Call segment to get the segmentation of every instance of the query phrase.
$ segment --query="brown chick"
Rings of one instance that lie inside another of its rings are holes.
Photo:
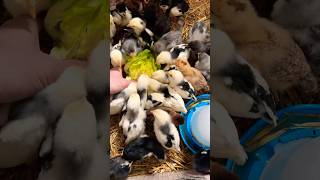
[[[240,54],[251,64],[258,69],[267,81],[273,92],[283,93],[294,87],[298,87],[298,89],[305,93],[313,93],[317,88],[317,82],[310,68],[302,51],[290,36],[289,33],[274,23],[267,20],[267,19],[258,17],[254,9],[249,0],[216,0],[216,3],[214,7],[214,14],[216,17],[216,24],[218,28],[226,32],[234,42]]]
[[[199,70],[193,67],[191,67],[188,61],[184,59],[177,59],[175,62],[175,64],[177,68],[184,76],[187,81],[189,81],[195,90],[197,96],[198,95],[204,93],[208,93],[210,89],[208,84],[206,80],[202,74]]]

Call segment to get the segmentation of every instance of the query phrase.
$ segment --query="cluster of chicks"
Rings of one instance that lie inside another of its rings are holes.
[[[213,30],[214,37],[213,52],[213,80],[214,98],[213,107],[214,113],[212,114],[213,124],[210,130],[214,132],[212,147],[214,149],[213,156],[217,158],[226,158],[234,160],[238,165],[244,165],[248,157],[244,149],[240,144],[237,129],[231,117],[254,119],[260,118],[277,126],[277,117],[275,113],[278,103],[277,98],[286,95],[295,102],[297,96],[293,95],[292,92],[302,92],[304,97],[311,97],[318,95],[319,63],[316,57],[318,40],[319,36],[315,36],[317,27],[312,26],[318,23],[318,17],[313,17],[320,9],[320,3],[315,0],[307,3],[301,0],[293,0],[291,1],[279,0],[274,4],[274,8],[271,17],[275,22],[258,16],[250,0],[217,0],[213,8],[216,22],[216,26]],[[307,16],[293,16],[297,10]],[[308,12],[307,14],[301,11]]]
[[[132,8],[132,2],[125,1],[117,4],[115,9],[111,10],[110,20],[110,36],[112,39],[110,46],[110,55],[111,63],[114,68],[119,68],[122,72],[122,66],[126,64],[126,56],[134,57],[143,50],[147,49],[151,51],[160,69],[153,72],[151,76],[144,74],[139,75],[137,81],[132,81],[129,86],[117,94],[113,96],[110,105],[110,115],[122,114],[119,126],[122,128],[125,139],[125,146],[121,157],[116,157],[112,159],[111,178],[116,179],[126,178],[131,170],[131,165],[133,161],[142,160],[145,158],[153,155],[160,160],[165,160],[165,153],[164,149],[180,151],[180,138],[179,133],[176,127],[179,123],[177,119],[181,119],[180,113],[188,113],[185,104],[185,100],[193,99],[197,101],[196,95],[210,91],[207,81],[210,79],[210,35],[206,25],[202,22],[197,22],[190,31],[189,38],[187,43],[183,43],[182,36],[183,17],[180,17],[189,9],[187,4],[184,0],[162,1],[148,1],[140,2],[140,9]],[[156,140],[150,137],[145,134],[145,123],[148,115],[153,115],[154,119],[153,124]],[[170,31],[170,25],[173,18],[177,18],[180,23],[180,28]],[[209,153],[202,153],[198,157],[204,159],[203,156],[209,156]]]
[[[105,50],[107,47],[107,41],[101,41],[92,52],[87,67],[71,66],[66,69],[53,84],[51,84],[34,96],[20,101],[12,105],[9,116],[9,121],[1,128],[0,135],[0,168],[6,168],[15,167],[37,159],[40,159],[41,169],[37,178],[38,180],[53,179],[62,179],[66,177],[73,179],[104,179],[108,176],[107,168],[108,162],[105,158],[107,151],[105,146],[107,129],[105,125],[107,122],[107,93],[108,83],[106,67]]]

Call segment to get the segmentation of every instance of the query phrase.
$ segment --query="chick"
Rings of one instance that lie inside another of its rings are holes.
[[[200,60],[200,54],[205,53],[209,55],[210,55],[210,49],[211,45],[210,41],[208,42],[203,42],[196,40],[198,41],[192,41],[188,43],[188,46],[190,50],[190,55],[188,59],[189,64],[193,67],[194,67],[196,62]]]
[[[155,156],[157,159],[162,160],[166,159],[165,153],[164,150],[161,145],[157,141],[152,138],[147,136],[148,135],[143,135],[141,136],[124,147],[122,158],[129,161],[133,161],[142,160],[147,157]]]
[[[140,0],[124,0],[123,2],[127,5],[128,9],[132,12],[132,16],[135,17],[141,16],[141,15],[143,11],[143,2]]]
[[[317,88],[317,83],[315,78],[311,71],[310,67],[306,61],[304,54],[291,37],[289,33],[274,23],[262,18],[258,17],[249,0],[242,0],[238,2],[225,0],[218,0],[214,8],[216,18],[216,24],[218,28],[226,32],[234,42],[236,47],[239,51],[240,55],[244,57],[247,61],[260,71],[262,75],[266,80],[273,91],[281,94],[294,87],[298,87],[304,94],[313,93]]]
[[[142,19],[138,17],[135,17],[131,19],[128,24],[127,27],[132,28],[134,30],[135,34],[139,36],[146,28],[146,21],[145,23]]]
[[[125,109],[125,104],[130,95],[134,93],[137,93],[137,83],[135,82],[131,82],[128,86],[128,87],[121,91],[119,94],[115,95],[115,97],[110,103],[110,115],[113,115],[117,114],[122,111],[121,110]]]
[[[147,98],[145,109],[150,109],[154,107],[157,107],[163,105],[163,103],[165,100],[164,94],[160,93],[152,93],[148,95]]]
[[[189,57],[189,51],[187,47],[187,44],[181,44],[174,47],[169,51],[162,51],[156,58],[156,63],[161,65],[164,64],[173,64],[175,60],[179,58],[187,60]]]
[[[199,59],[195,64],[195,68],[196,68],[201,71],[201,72],[208,82],[210,81],[210,56],[206,53],[200,53],[199,55]]]
[[[101,142],[101,146],[105,147],[104,145],[106,141],[107,123],[107,100],[109,84],[107,68],[107,54],[106,56],[107,42],[103,40],[94,48],[89,57],[89,64],[87,68],[86,77],[87,98],[94,108],[97,121],[98,134],[98,138]]]
[[[138,53],[142,51],[141,43],[136,39],[132,38],[128,38],[130,39],[125,39],[122,44],[121,48],[122,52],[123,52],[127,55],[131,57],[135,57]]]
[[[125,160],[124,159],[120,157],[115,157],[117,158],[112,158],[110,164],[111,164],[110,173],[110,180],[125,180],[127,179],[130,172],[131,172],[131,168],[132,162]]]
[[[163,105],[167,107],[173,108],[175,111],[180,112],[186,113],[187,111],[183,100],[181,96],[175,91],[167,85],[161,83],[153,79],[150,79],[149,82],[149,88],[150,92],[158,92],[162,94],[161,96],[164,96],[165,100],[163,101]]]
[[[114,36],[116,32],[116,27],[114,22],[113,17],[114,16],[110,15],[110,38],[111,40]]]
[[[18,102],[11,107],[9,118],[9,122],[2,127],[0,131],[0,167],[5,168],[17,166],[34,159],[43,138],[49,126],[55,123],[57,118],[62,112],[66,105],[70,102],[82,97],[86,96],[85,81],[84,83],[85,74],[83,68],[73,67],[68,67],[61,75],[56,82],[50,85],[33,97],[24,101]]]
[[[58,121],[54,134],[53,143],[51,151],[52,156],[45,156],[52,158],[46,159],[50,165],[46,167],[42,167],[40,174],[39,172],[38,180],[47,180],[62,179],[66,178],[83,180],[88,179],[103,179],[106,174],[103,169],[106,168],[107,163],[104,159],[104,154],[97,142],[97,137],[95,113],[93,108],[89,102],[84,97],[67,105],[61,117]],[[100,165],[100,168],[97,166]]]
[[[154,41],[153,37],[154,35],[152,31],[147,28],[146,27],[146,22],[144,22],[141,18],[137,17],[134,18],[130,20],[128,25],[126,26],[133,29],[136,35],[140,41],[144,45],[149,47],[153,45]]]
[[[169,84],[182,98],[187,99],[192,99],[196,101],[197,101],[197,98],[195,96],[194,88],[192,86],[187,80],[185,80],[183,75],[180,71],[176,70],[171,70],[166,74],[168,74]]]
[[[156,80],[164,84],[168,84],[169,82],[168,76],[164,70],[158,70],[154,72],[153,73],[151,77]]]
[[[154,107],[147,111],[147,116],[152,115],[150,111],[154,110],[155,109],[161,109],[169,113],[169,114],[172,118],[172,121],[175,126],[178,127],[178,126],[183,124],[184,122],[184,117],[179,113],[178,113],[171,108],[163,106],[157,106],[159,107]]]
[[[246,153],[240,143],[238,135],[237,130],[233,121],[224,107],[218,102],[214,100],[212,101],[213,107],[213,112],[211,116],[211,125],[210,130],[213,131],[211,148],[214,149],[213,153],[214,157],[219,158],[229,158],[235,161],[237,164],[242,165],[245,163],[248,158]]]
[[[110,54],[111,63],[113,67],[120,67],[125,64],[125,59],[122,53],[121,48],[121,41],[119,41],[119,43],[113,46],[111,51]]]
[[[290,1],[286,1],[278,0],[274,5],[273,10],[271,14],[271,18],[277,23],[290,32],[294,39],[299,45],[302,49],[310,65],[313,72],[317,77],[319,83],[320,75],[320,65],[319,61],[320,51],[320,45],[319,41],[320,35],[320,26],[319,28],[320,19],[317,15],[320,9],[320,5],[319,1],[311,0],[306,3],[303,1],[296,0]]]
[[[118,26],[124,26],[128,25],[129,21],[132,19],[132,15],[131,12],[124,3],[120,3],[116,5],[116,9],[112,11],[111,10],[111,14],[113,18],[114,23]]]
[[[131,95],[130,96],[127,103],[126,110],[119,123],[119,126],[122,127],[124,136],[125,136],[125,144],[127,144],[133,140],[137,138],[144,133],[145,129],[145,127],[146,111],[140,105],[140,99],[139,94],[135,93]]]
[[[182,35],[181,31],[169,31],[160,38],[154,45],[154,50],[157,55],[161,53],[163,51],[168,51],[174,47],[180,44],[182,44]]]
[[[53,2],[51,1],[53,0],[4,0],[3,2],[5,7],[10,14],[14,17],[16,17],[22,15],[29,15],[33,17],[34,18],[36,18],[37,13],[48,9]]]
[[[276,125],[277,123],[277,119],[274,113],[275,104],[267,83],[256,69],[255,69],[242,58],[235,50],[235,48],[230,38],[222,31],[215,29],[213,30],[216,35],[214,47],[214,67],[213,72],[214,74],[213,79],[215,92],[214,94],[215,98],[223,104],[231,115],[240,117],[251,118],[258,118],[262,117],[272,122]]]
[[[141,74],[143,75],[140,75],[137,81],[137,93],[139,94],[140,100],[140,104],[141,108],[143,108],[144,109],[146,104],[147,98],[147,93],[149,82],[149,77],[145,74]]]
[[[170,11],[170,15],[176,17],[184,15],[189,9],[189,7],[188,3],[184,0],[180,0],[176,2],[178,3],[176,4],[172,7],[171,7]]]
[[[169,16],[168,13],[159,13],[161,14],[157,14],[156,19],[154,23],[151,28],[155,35],[156,40],[157,39],[160,39],[163,35],[169,32],[171,27],[171,21]]]
[[[177,59],[175,62],[175,64],[178,70],[182,73],[184,77],[194,88],[196,94],[197,94],[210,91],[209,90],[209,87],[207,81],[199,70],[195,68],[190,66],[190,65],[187,60],[181,59]]]
[[[209,174],[210,172],[210,150],[206,150],[208,151],[201,151],[195,154],[195,155],[193,159],[192,166],[193,164],[193,170],[194,168],[197,172],[205,174]]]
[[[196,41],[205,42],[211,41],[210,40],[210,34],[207,27],[203,21],[198,21],[200,22],[196,22],[192,28],[190,29],[188,42]]]
[[[180,139],[178,130],[172,122],[171,116],[165,111],[161,109],[157,109],[152,111],[151,112],[155,118],[154,123],[154,128],[155,134],[157,139],[164,148],[169,149],[173,149],[179,151],[180,151]]]

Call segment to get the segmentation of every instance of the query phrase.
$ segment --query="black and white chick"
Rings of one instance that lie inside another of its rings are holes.
[[[163,105],[163,103],[165,100],[164,94],[160,93],[150,93],[152,94],[148,94],[147,100],[146,104],[145,109],[149,110],[149,109]]]
[[[163,101],[163,105],[167,107],[169,107],[173,109],[177,112],[180,112],[187,113],[187,109],[186,108],[183,100],[181,96],[173,89],[166,84],[163,84],[154,79],[150,78],[149,83],[149,93],[156,92],[161,93],[163,97],[164,95],[165,100]]]
[[[194,155],[192,163],[193,169],[200,173],[207,174],[211,173],[210,172],[210,150],[205,150],[207,151],[201,151],[197,153]]]
[[[158,70],[154,72],[153,73],[151,77],[151,78],[156,80],[160,82],[160,83],[167,84],[169,83],[169,81],[167,73],[163,70]]]
[[[174,47],[169,51],[162,51],[156,58],[156,63],[162,65],[169,65],[174,64],[174,61],[179,58],[183,59],[188,60],[190,52],[187,44],[180,44]]]
[[[204,22],[200,21],[200,22],[195,23],[189,33],[188,46],[190,50],[190,56],[188,60],[190,64],[190,65],[194,67],[196,62],[200,60],[200,57],[199,57],[201,53],[208,53],[206,54],[210,55],[210,50],[211,44],[210,37],[210,33],[207,27]]]
[[[125,180],[127,179],[129,174],[131,171],[131,169],[132,161],[130,161],[126,160],[121,157],[116,157],[111,159],[110,160],[110,166],[111,164],[110,173],[110,180]]]
[[[169,149],[180,151],[180,138],[179,133],[176,127],[172,122],[172,118],[169,114],[169,113],[161,109],[156,109],[151,111],[150,111],[153,115],[155,119],[154,122],[154,129],[156,137],[158,141],[164,148]]]
[[[9,116],[9,122],[2,127],[0,131],[0,167],[3,168],[13,167],[27,162],[36,158],[36,155],[42,140],[50,126],[55,123],[57,119],[67,104],[79,98],[86,96],[85,80],[85,70],[79,67],[69,67],[62,73],[56,82],[50,85],[33,97],[13,104]]]
[[[128,25],[129,21],[132,19],[132,15],[130,10],[129,10],[125,4],[126,3],[119,3],[116,5],[116,9],[112,10],[111,13],[111,14],[113,18],[114,23],[118,26],[124,26]]]
[[[144,133],[145,129],[145,127],[146,111],[141,106],[140,98],[138,94],[134,93],[135,94],[130,95],[129,99],[128,99],[125,112],[122,117],[120,123],[119,121],[119,126],[122,127],[123,133],[125,137],[125,144],[127,144],[137,138]]]
[[[170,16],[172,16],[177,17],[182,16],[189,10],[189,6],[187,2],[184,0],[176,0],[172,1],[175,2],[171,8],[170,11]]]
[[[107,68],[107,57],[106,53],[107,45],[107,41],[102,39],[92,51],[89,57],[89,64],[87,68],[86,76],[86,80],[87,98],[92,105],[94,109],[97,121],[98,138],[101,142],[101,146],[105,147],[104,145],[107,139],[106,140],[107,125],[106,127],[108,117],[107,108],[108,101],[107,96],[108,98],[108,92],[109,82],[107,76],[108,75]]]
[[[272,122],[275,126],[277,123],[277,118],[274,113],[275,107],[275,103],[267,83],[258,71],[236,52],[235,47],[233,43],[226,33],[217,29],[214,29],[215,38],[213,64],[214,62],[213,77],[213,89],[215,89],[214,97],[218,101],[223,104],[230,114],[233,116],[249,118],[262,118]]]
[[[125,58],[121,50],[121,41],[119,41],[118,44],[114,45],[111,50],[110,53],[111,65],[114,67],[123,67],[121,66],[125,64]]]
[[[181,72],[177,70],[171,70],[167,72],[169,81],[169,85],[183,98],[186,99],[192,99],[196,101],[198,101],[197,100],[193,86],[186,80]]]
[[[124,39],[121,47],[121,51],[126,55],[131,57],[135,57],[138,53],[142,51],[142,45],[138,39],[132,38],[128,38],[130,39]]]
[[[159,160],[165,160],[166,158],[165,152],[161,144],[154,139],[146,135],[142,135],[136,139],[125,146],[122,154],[122,158],[129,161],[135,161],[142,160],[148,157],[154,156]]]
[[[201,71],[201,72],[209,83],[210,79],[210,56],[206,53],[199,53],[198,61],[195,64],[195,68],[196,68]]]
[[[133,29],[136,35],[140,41],[141,42],[143,43],[143,46],[150,47],[154,44],[154,35],[152,31],[146,27],[146,22],[141,19],[142,18],[136,17],[130,20],[128,25],[126,26]]]
[[[141,74],[143,75],[140,75],[137,81],[137,93],[139,94],[140,100],[140,104],[141,108],[143,108],[144,109],[146,104],[147,98],[147,93],[148,89],[149,81],[150,78],[145,74]]]
[[[114,99],[111,100],[110,105],[110,114],[113,115],[120,113],[123,109],[125,109],[127,99],[128,99],[131,94],[136,93],[137,93],[137,83],[135,82],[131,82],[128,86],[128,87],[123,90],[119,93],[115,95]]]
[[[190,29],[188,42],[197,41],[203,42],[207,42],[210,41],[210,33],[207,27],[204,22],[200,21],[198,23],[197,21],[191,29]]]
[[[180,44],[182,44],[182,35],[181,31],[169,31],[160,38],[154,45],[154,50],[157,55],[161,53],[161,51],[169,51],[173,48]]]
[[[318,15],[320,11],[320,1],[316,0],[309,0],[308,2],[301,0],[293,0],[289,1],[281,0],[277,0],[274,5],[273,10],[271,14],[271,18],[277,23],[290,32],[293,37],[305,54],[307,59],[314,74],[320,79],[320,40],[320,19]]]
[[[98,145],[97,136],[95,112],[90,103],[84,97],[67,105],[56,125],[52,140],[51,148],[43,148],[47,151],[41,151],[40,155],[43,165],[38,176],[38,180],[47,180],[70,179],[82,180],[91,179],[103,180],[107,175],[104,168],[107,168],[107,161],[105,158],[105,154],[100,145]]]

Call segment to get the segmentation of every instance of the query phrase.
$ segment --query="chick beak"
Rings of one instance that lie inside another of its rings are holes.
[[[196,103],[198,100],[195,95],[192,94],[192,98]]]
[[[130,57],[135,57],[136,56],[136,52],[132,52],[130,53],[129,54]]]
[[[168,8],[169,7],[165,5],[161,5],[160,7],[163,12],[164,14]]]
[[[28,0],[29,12],[32,18],[35,19],[36,19],[36,4],[35,0]]]
[[[175,149],[179,152],[181,152],[181,148],[179,146]]]

